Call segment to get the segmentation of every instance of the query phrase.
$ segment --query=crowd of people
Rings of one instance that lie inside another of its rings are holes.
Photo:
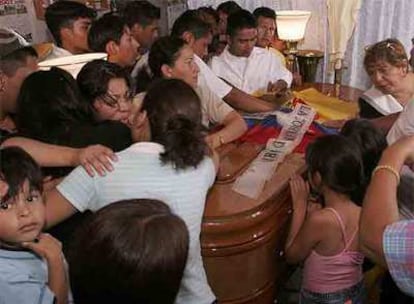
[[[246,11],[233,1],[225,1],[216,8],[206,7],[185,11],[174,22],[170,35],[159,37],[160,9],[146,0],[135,0],[122,3],[117,10],[98,17],[94,10],[79,2],[60,0],[46,7],[45,20],[54,41],[53,48],[42,59],[33,46],[22,45],[12,29],[0,29],[7,42],[0,50],[0,303],[217,303],[217,298],[209,284],[201,255],[200,233],[207,193],[214,183],[219,166],[217,148],[240,138],[249,129],[240,112],[265,112],[277,110],[278,104],[259,98],[264,95],[283,96],[301,78],[287,70],[283,51],[287,46],[278,38],[274,10],[261,6],[253,12]],[[361,96],[359,118],[336,122],[338,134],[321,136],[308,145],[305,156],[308,175],[290,178],[293,212],[285,247],[285,259],[292,264],[303,263],[303,277],[299,303],[366,303],[363,277],[363,266],[368,260],[389,269],[389,278],[396,283],[398,298],[408,302],[414,294],[414,217],[400,220],[401,202],[414,205],[412,196],[414,159],[414,76],[407,53],[399,40],[390,38],[366,47],[364,66],[373,86]],[[38,61],[88,53],[105,52],[108,59],[88,61],[75,76],[63,69],[38,70]]]

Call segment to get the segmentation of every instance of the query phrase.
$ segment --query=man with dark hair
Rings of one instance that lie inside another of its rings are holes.
[[[200,70],[198,79],[199,85],[205,84],[213,92],[235,108],[248,112],[259,112],[270,111],[274,109],[274,105],[259,99],[253,97],[229,85],[215,75],[202,59],[207,53],[207,47],[211,42],[212,36],[210,28],[208,24],[200,19],[197,11],[193,10],[188,10],[176,19],[172,29],[171,35],[176,37],[183,38],[193,50],[195,54],[194,59]]]
[[[257,39],[256,46],[258,47],[265,48],[272,52],[281,59],[284,65],[286,65],[286,60],[283,54],[279,50],[279,49],[274,47],[275,43],[279,43],[281,41],[283,45],[285,43],[282,41],[277,39],[276,24],[276,16],[275,11],[267,7],[259,7],[254,10],[253,14],[256,20],[257,26]]]
[[[123,18],[129,28],[130,28],[131,34],[139,44],[139,53],[140,57],[136,63],[131,73],[137,92],[142,91],[148,82],[150,82],[152,74],[148,66],[148,56],[149,50],[154,41],[159,37],[159,31],[160,9],[149,2],[144,0],[136,0],[127,3],[122,11]]]
[[[218,12],[219,16],[219,26],[220,34],[226,34],[227,24],[227,20],[228,16],[242,9],[236,2],[232,1],[228,1],[224,2],[219,5],[218,6],[216,10]]]
[[[16,111],[16,105],[21,86],[24,80],[33,72],[37,70],[37,53],[32,47],[28,46],[15,50],[10,53],[5,55],[0,58],[0,130],[8,132],[8,133],[14,131],[15,127],[13,120],[11,118]]]
[[[220,56],[213,57],[211,64],[212,69],[216,75],[241,90],[249,94],[256,96],[261,96],[269,92],[276,94],[280,94],[284,92],[292,82],[292,74],[284,66],[280,59],[266,49],[255,47],[257,36],[256,21],[253,15],[244,9],[229,16],[227,25],[228,45]]]
[[[159,35],[159,31],[160,9],[147,1],[133,1],[127,3],[123,12],[123,18],[130,29],[133,37],[137,40],[140,45],[140,53],[142,54],[147,53],[153,42],[157,39]]]
[[[108,61],[117,64],[122,67],[129,68],[133,67],[136,61],[138,54],[138,49],[139,45],[136,40],[132,36],[130,30],[122,18],[116,15],[110,13],[105,15],[93,22],[88,35],[88,42],[91,49],[96,52],[104,52],[108,54]]]
[[[62,0],[55,2],[47,7],[45,14],[45,20],[49,30],[54,38],[56,44],[51,54],[46,58],[48,59],[67,56],[74,54],[78,54],[85,53],[89,51],[87,40],[88,31],[91,23],[96,18],[96,13],[94,10],[79,2]]]

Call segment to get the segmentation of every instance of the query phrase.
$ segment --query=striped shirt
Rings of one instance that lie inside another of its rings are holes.
[[[163,152],[163,147],[155,143],[141,142],[133,145],[129,148],[117,154],[119,160],[114,163],[114,170],[103,177],[99,176],[91,177],[80,167],[76,168],[57,188],[60,193],[77,209],[81,211],[90,210],[95,211],[113,202],[126,199],[141,198],[156,199],[165,202],[178,215],[184,220],[189,231],[190,239],[189,255],[180,289],[175,303],[211,303],[215,298],[208,284],[201,256],[200,236],[201,224],[207,192],[214,182],[215,178],[215,168],[212,160],[207,157],[195,168],[177,171],[169,164],[163,165],[158,155]]]
[[[404,292],[411,296],[414,296],[414,220],[407,220],[403,221],[400,221],[387,226],[384,232],[383,239],[383,249],[388,268],[397,286]]]

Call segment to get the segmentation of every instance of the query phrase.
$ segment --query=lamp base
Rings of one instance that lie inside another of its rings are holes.
[[[300,71],[300,73],[304,82],[315,82],[315,79],[318,65],[320,60],[324,57],[323,52],[316,50],[299,50],[296,56],[297,57]]]
[[[286,45],[287,47],[285,51],[283,52],[285,53],[287,57],[286,64],[287,69],[293,74],[299,72],[299,67],[296,55],[298,52],[297,47],[298,41],[286,41]]]

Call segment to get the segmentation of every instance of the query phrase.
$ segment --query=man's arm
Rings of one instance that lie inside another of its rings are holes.
[[[233,87],[229,93],[223,98],[226,102],[236,109],[246,112],[252,113],[273,111],[277,109],[277,105],[260,99],[252,96],[234,87]]]
[[[45,167],[74,167],[81,165],[86,169],[89,175],[94,176],[94,168],[100,175],[104,175],[106,171],[111,171],[113,168],[111,162],[112,161],[116,160],[116,156],[112,150],[102,145],[93,145],[82,148],[74,148],[44,143],[44,142],[22,137],[11,137],[2,143],[1,147],[17,146],[23,149],[32,156],[39,165]]]
[[[240,137],[247,130],[247,126],[245,122],[238,112],[233,110],[225,117],[222,123],[224,127],[219,131],[211,134],[207,136],[206,140],[210,147],[214,149],[222,145],[233,141]]]

